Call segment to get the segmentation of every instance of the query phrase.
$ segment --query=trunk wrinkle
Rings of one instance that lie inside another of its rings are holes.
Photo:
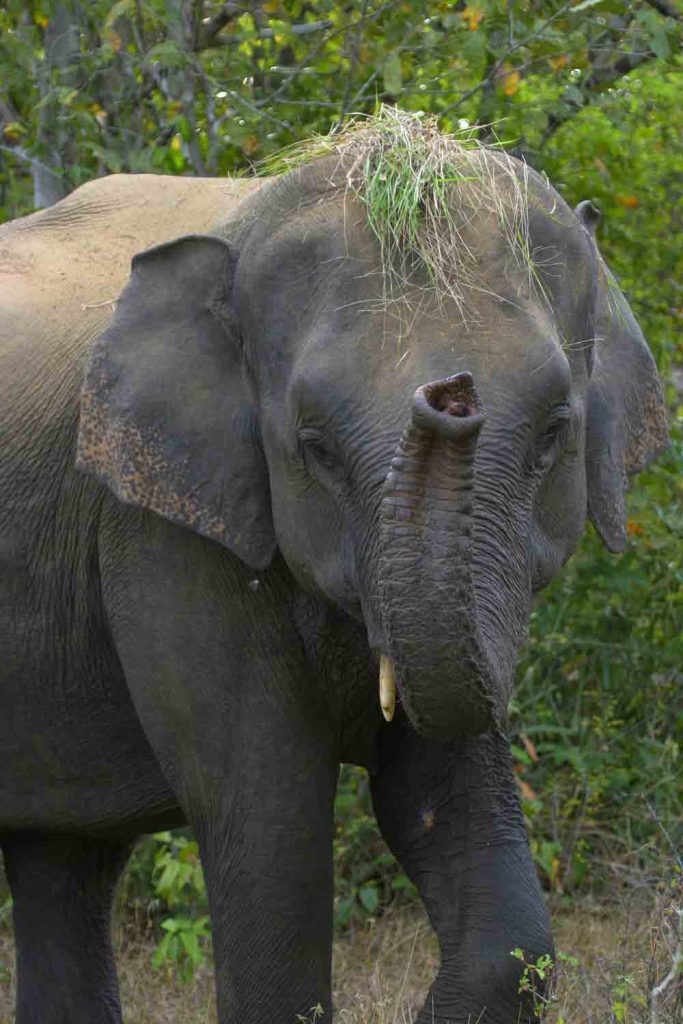
[[[380,602],[383,609],[387,652],[395,663],[401,700],[415,728],[428,736],[444,740],[458,734],[481,732],[491,727],[499,714],[496,698],[497,683],[482,646],[474,609],[474,590],[471,577],[473,521],[474,460],[478,437],[484,419],[472,385],[462,392],[463,381],[457,380],[458,393],[454,397],[450,377],[441,390],[434,384],[418,390],[413,420],[401,439],[387,476],[380,514],[381,549],[380,562]],[[462,416],[463,403],[475,410],[472,415]],[[448,411],[454,401],[460,402],[456,412]],[[437,403],[436,409],[428,402],[430,397]]]

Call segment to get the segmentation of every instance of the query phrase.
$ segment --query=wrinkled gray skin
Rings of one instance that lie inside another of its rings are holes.
[[[478,251],[482,285],[470,325],[426,296],[414,317],[379,309],[378,253],[359,201],[346,197],[329,162],[267,185],[137,177],[108,179],[2,231],[0,525],[3,712],[0,716],[0,836],[13,895],[18,962],[18,1024],[119,1024],[121,1019],[109,934],[110,896],[133,839],[142,832],[189,821],[198,835],[210,898],[220,1022],[287,1024],[319,1003],[330,1014],[333,795],[340,759],[368,766],[380,828],[422,896],[441,944],[442,964],[419,1021],[510,1023],[532,1019],[533,1011],[518,993],[517,945],[533,960],[553,947],[518,805],[503,724],[511,676],[533,592],[549,581],[576,546],[588,511],[611,551],[622,546],[624,472],[639,470],[666,442],[661,397],[652,359],[624,300],[597,259],[590,204],[574,213],[532,176],[531,233],[549,303],[516,271],[496,226],[486,214],[474,219],[465,239]],[[379,653],[395,660],[401,702],[394,723],[382,724],[376,695]],[[111,303],[125,281],[131,254],[187,231],[191,236],[139,256],[111,321]],[[77,471],[74,466],[82,369],[96,335],[83,393]]]

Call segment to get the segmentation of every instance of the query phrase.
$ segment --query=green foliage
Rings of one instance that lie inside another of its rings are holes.
[[[543,168],[572,204],[590,197],[602,211],[603,217],[599,232],[600,248],[625,291],[648,340],[666,382],[673,365],[683,360],[681,281],[683,277],[683,125],[681,91],[682,59],[677,70],[668,72],[654,64],[624,78],[618,86],[559,130],[543,155]],[[672,405],[677,399],[672,389],[669,394]]]
[[[532,616],[530,638],[519,668],[519,681],[513,706],[513,723],[520,739],[515,750],[524,807],[529,822],[533,854],[548,884],[563,893],[592,881],[589,863],[599,855],[618,856],[634,846],[658,845],[658,820],[667,822],[675,845],[683,839],[683,795],[680,788],[683,721],[680,702],[681,668],[683,664],[683,569],[680,558],[683,518],[680,501],[683,464],[683,436],[679,428],[672,447],[640,480],[630,502],[628,549],[620,556],[609,556],[592,530],[560,577],[540,599]]]
[[[191,981],[197,968],[206,962],[205,948],[210,937],[209,918],[205,915],[198,917],[177,916],[169,917],[160,924],[165,933],[156,948],[152,963],[156,968],[167,967],[173,969],[175,975],[183,982]]]
[[[181,833],[163,832],[154,835],[153,839],[158,845],[154,857],[154,865],[152,879],[155,894],[162,899],[170,910],[185,908],[190,911],[198,904],[204,906],[206,899],[206,890],[196,841]]]
[[[335,880],[335,924],[341,928],[350,927],[376,915],[393,902],[414,899],[415,891],[382,840],[372,809],[367,774],[359,769],[346,765],[341,769],[335,805],[336,824],[334,846]]]
[[[207,895],[200,861],[198,845],[187,830],[160,832],[148,837],[139,844],[128,867],[121,889],[120,902],[137,916],[137,911],[141,908],[145,917],[152,916],[158,941],[153,960],[154,967],[172,970],[181,981],[191,980],[197,968],[205,963],[210,941]]]
[[[205,963],[210,947],[210,937],[207,896],[197,846],[188,829],[158,833],[147,837],[137,846],[123,880],[119,896],[120,906],[136,919],[151,920],[157,940],[153,963],[156,968],[173,971],[182,982],[191,980],[196,970]],[[351,928],[379,915],[390,903],[414,901],[415,891],[382,840],[371,806],[368,777],[364,771],[345,765],[341,769],[335,804],[334,866],[335,874],[334,921],[339,929]]]
[[[518,987],[518,991],[520,995],[524,994],[529,995],[534,1014],[540,1019],[544,1016],[550,1000],[547,992],[552,986],[555,969],[554,959],[548,954],[543,954],[534,961],[527,960],[524,950],[517,947],[512,950],[510,955],[521,962],[523,966]]]
[[[175,0],[6,0],[0,11],[0,133],[0,220],[31,209],[35,169],[45,166],[63,192],[95,176],[118,171],[214,174],[233,173],[307,135],[326,132],[349,113],[371,113],[379,101],[438,116],[446,129],[496,123],[506,139],[513,138],[535,159],[559,127],[596,101],[628,72],[656,60],[660,73],[676,64],[682,17],[667,17],[644,0],[601,0],[591,4],[540,0],[532,5],[518,0],[477,0],[464,6],[441,0],[358,0],[342,5],[329,0],[269,0],[226,6],[217,0],[188,0],[182,20]]]
[[[661,368],[672,407],[672,448],[639,477],[629,500],[628,548],[620,557],[607,554],[592,529],[558,579],[539,598],[531,620],[529,643],[520,662],[512,722],[517,732],[516,762],[535,860],[547,885],[565,894],[595,882],[595,862],[606,855],[620,856],[635,846],[659,845],[657,818],[668,823],[674,845],[683,844],[683,804],[680,784],[683,722],[680,693],[683,658],[683,566],[681,562],[683,531],[683,405],[669,374],[683,359],[680,298],[683,245],[683,147],[680,126],[680,78],[651,66],[625,78],[620,86],[558,130],[544,156],[543,167],[572,203],[590,197],[604,212],[599,238],[602,251],[617,274]]]
[[[304,1016],[297,1014],[295,1019],[298,1024],[315,1024],[323,1018],[324,1014],[323,1008],[319,1003],[316,1006],[312,1007],[308,1014]]]

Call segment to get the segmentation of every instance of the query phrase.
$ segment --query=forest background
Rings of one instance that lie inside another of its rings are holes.
[[[638,482],[629,503],[628,547],[621,556],[608,556],[591,528],[563,575],[537,601],[510,714],[517,778],[537,869],[555,908],[586,898],[604,899],[634,888],[658,905],[660,936],[675,960],[677,908],[681,908],[683,713],[681,697],[683,573],[681,562],[683,451],[681,424],[683,288],[683,6],[679,0],[569,0],[441,2],[434,0],[258,0],[252,3],[178,0],[4,0],[0,6],[0,222],[53,203],[89,179],[117,172],[212,175],[245,174],[283,147],[316,133],[327,133],[348,115],[370,113],[382,102],[438,117],[441,128],[501,143],[549,177],[571,204],[590,197],[601,210],[600,245],[631,303],[659,364],[671,410],[673,446]],[[195,842],[188,832],[152,836],[138,847],[122,888],[121,903],[144,921],[156,940],[155,962],[188,979],[203,962],[208,936],[205,895]],[[339,929],[361,929],[414,896],[376,831],[363,773],[344,768],[337,801],[335,912]],[[610,993],[612,1019],[623,1022],[644,999],[625,983]]]

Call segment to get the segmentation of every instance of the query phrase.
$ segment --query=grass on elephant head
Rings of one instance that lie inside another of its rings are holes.
[[[648,1003],[654,987],[666,978],[675,949],[672,893],[656,889],[644,878],[642,885],[631,886],[607,902],[588,899],[553,914],[557,947],[571,958],[562,969],[556,1000],[551,1003],[546,1020],[550,1024],[678,1024],[683,1020],[683,975],[679,974],[662,999],[655,1018]],[[409,908],[385,913],[382,917],[336,939],[334,953],[335,1024],[413,1024],[437,969],[438,955],[435,939],[421,911]],[[117,951],[125,1024],[216,1024],[211,969],[201,967],[191,984],[180,984],[169,971],[152,969],[153,938],[138,923],[123,922],[116,925]],[[0,932],[0,1024],[12,1022],[13,978],[11,931],[6,926]],[[325,1021],[312,1013],[308,1020]]]
[[[385,302],[399,295],[404,299],[407,285],[414,289],[414,270],[418,265],[426,274],[430,290],[440,297],[453,299],[465,322],[473,318],[471,293],[489,290],[479,278],[477,254],[467,240],[472,219],[485,211],[496,220],[516,264],[529,276],[529,284],[539,284],[530,248],[528,217],[528,180],[526,164],[513,160],[500,146],[483,146],[472,128],[450,135],[439,130],[436,119],[383,104],[376,116],[351,118],[332,133],[307,139],[265,161],[261,169],[270,174],[290,171],[314,159],[337,154],[344,163],[347,187],[365,204],[369,225],[379,242],[385,281]]]

